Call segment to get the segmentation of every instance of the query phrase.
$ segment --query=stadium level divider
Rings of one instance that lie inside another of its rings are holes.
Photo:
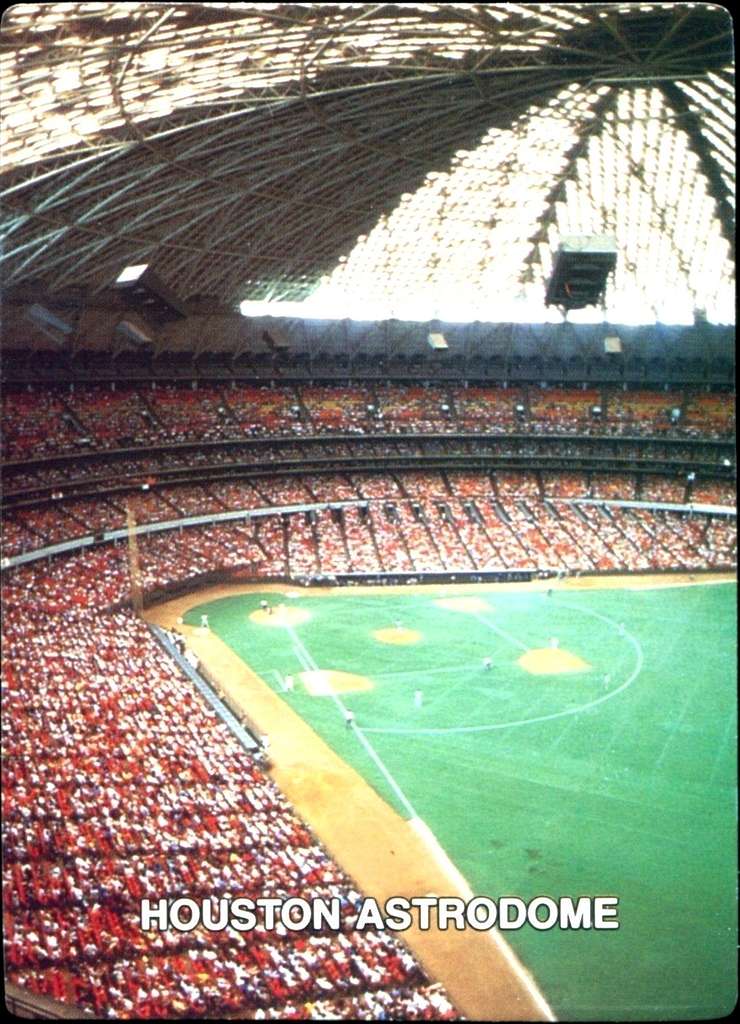
[[[737,512],[736,508],[729,506],[695,503],[687,503],[655,502],[626,499],[584,498],[562,498],[554,496],[546,496],[546,500],[555,504],[610,506],[634,508],[647,508],[651,509],[727,516],[736,516]]]
[[[281,514],[287,515],[304,511],[317,511],[343,507],[366,506],[374,500],[367,498],[283,506],[267,507],[196,516],[138,525],[133,529],[136,536],[193,526],[200,526],[224,522],[244,520]],[[126,527],[97,534],[90,534],[13,556],[0,558],[0,571],[41,559],[94,545],[126,539],[129,535]],[[661,502],[591,498],[568,499],[547,496],[547,500],[555,503],[618,506],[726,516],[736,516],[737,509],[729,506],[702,504],[684,504]],[[356,574],[343,574],[351,577]]]
[[[192,526],[207,525],[224,522],[244,520],[280,514],[291,514],[297,512],[363,505],[367,505],[367,498],[347,500],[260,508],[186,517],[135,526],[133,531],[137,536]],[[40,559],[98,544],[127,539],[130,532],[126,527],[87,535],[40,548],[0,560],[0,569],[10,568]]]

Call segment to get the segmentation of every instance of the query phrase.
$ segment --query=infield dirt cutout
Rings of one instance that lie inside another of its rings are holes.
[[[587,671],[593,667],[578,656],[562,648],[543,648],[529,650],[518,659],[518,664],[528,672],[537,675],[554,675]]]
[[[274,607],[269,611],[258,609],[249,614],[249,620],[257,624],[273,627],[286,627],[298,625],[310,619],[310,613],[304,609],[293,607],[287,607],[283,604]]]
[[[372,634],[375,639],[383,643],[401,645],[409,645],[419,643],[422,639],[422,634],[415,630],[398,627],[390,627],[374,631]]]
[[[367,677],[345,672],[333,670],[313,670],[300,673],[298,677],[303,683],[308,693],[312,696],[330,696],[334,694],[371,690],[374,686]]]
[[[493,611],[492,606],[482,598],[474,596],[461,596],[437,599],[433,602],[436,606],[453,611],[469,613],[489,613]]]

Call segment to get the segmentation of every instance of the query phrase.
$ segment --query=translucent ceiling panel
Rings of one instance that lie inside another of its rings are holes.
[[[562,91],[547,107],[531,111],[510,130],[491,130],[475,151],[458,153],[449,172],[429,174],[417,193],[404,196],[391,215],[383,219],[325,279],[308,304],[355,316],[535,321],[559,320],[560,312],[544,306],[545,286],[560,237],[570,235],[613,234],[618,246],[617,270],[608,284],[604,305],[570,313],[573,321],[652,322],[690,323],[698,307],[714,322],[734,322],[734,265],[702,167],[678,116],[658,89],[620,89],[597,124],[593,119],[594,106],[610,91],[608,85],[586,93],[575,86]],[[558,184],[565,184],[551,211],[546,205]],[[550,220],[544,238],[533,244],[542,220]]]

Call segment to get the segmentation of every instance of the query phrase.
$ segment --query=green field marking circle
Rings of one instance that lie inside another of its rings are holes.
[[[625,629],[621,629],[617,622],[592,610],[559,603],[556,606],[594,617],[610,625],[632,645],[636,654],[635,665],[627,679],[608,693],[576,707],[532,718],[483,725],[430,728],[396,727],[357,727],[366,733],[406,735],[449,735],[491,731],[529,725],[583,713],[615,697],[626,690],[637,678],[642,670],[644,659],[643,651],[639,641]]]

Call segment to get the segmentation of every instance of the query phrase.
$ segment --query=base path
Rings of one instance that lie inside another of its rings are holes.
[[[373,897],[382,905],[390,896],[461,896],[468,900],[471,895],[468,885],[420,821],[405,821],[221,640],[212,633],[176,623],[194,605],[256,591],[285,596],[290,585],[256,584],[213,587],[147,609],[147,621],[182,633],[207,670],[233,702],[241,707],[260,731],[270,736],[271,776],[330,853],[365,895]],[[533,980],[499,933],[431,929],[423,932],[415,926],[400,934],[432,980],[441,982],[460,1013],[471,1020],[554,1020]],[[471,585],[422,585],[397,587],[305,588],[300,594],[312,597],[359,593],[393,594],[420,592],[445,598],[470,592]],[[709,577],[600,577],[601,587],[634,588],[734,580],[733,574]],[[527,584],[481,584],[474,589],[550,589],[553,582],[539,581]],[[554,583],[556,589],[598,588],[595,578]]]

